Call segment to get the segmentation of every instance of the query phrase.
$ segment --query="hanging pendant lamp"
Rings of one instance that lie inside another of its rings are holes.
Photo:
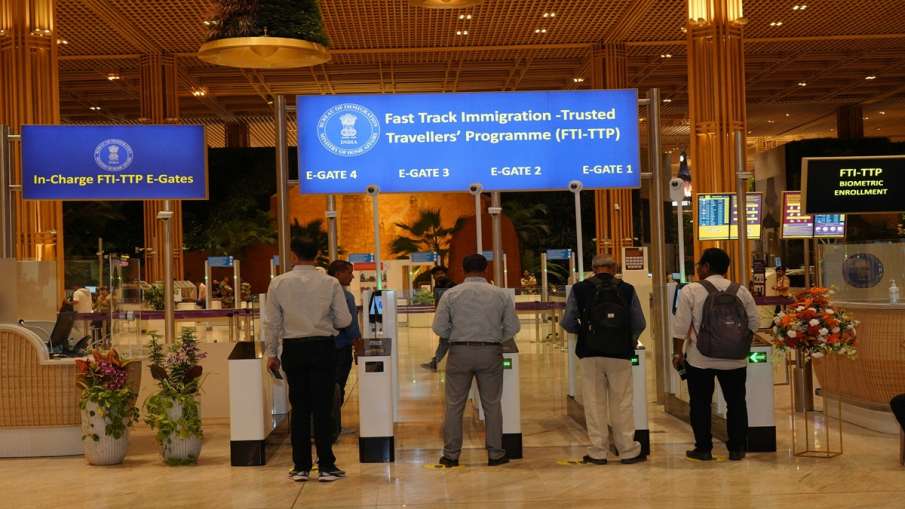
[[[231,67],[261,69],[283,69],[315,66],[329,61],[330,56],[326,48],[330,43],[324,28],[318,0],[217,0],[212,19],[205,23],[210,27],[207,41],[199,49],[197,58],[209,63]]]

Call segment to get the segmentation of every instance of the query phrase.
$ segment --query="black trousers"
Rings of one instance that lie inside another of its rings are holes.
[[[318,459],[318,466],[321,471],[335,468],[335,457],[332,450],[333,419],[332,414],[335,385],[336,357],[335,343],[332,337],[298,340],[284,340],[281,360],[289,388],[289,397],[291,405],[291,438],[294,466],[296,470],[310,470],[313,465],[311,451],[311,424],[313,415],[315,441]]]
[[[901,395],[894,396],[890,402],[890,406],[892,410],[902,429],[905,430],[905,394],[899,394]]]
[[[727,448],[731,451],[745,451],[747,442],[748,419],[746,401],[746,368],[742,368],[730,370],[700,369],[686,363],[687,378],[690,400],[690,420],[695,438],[695,448],[708,451],[712,450],[711,415],[713,394],[715,387],[714,379],[718,379],[727,405],[727,423],[728,439]]]
[[[334,398],[334,416],[335,422],[334,437],[338,437],[341,432],[342,427],[341,422],[342,418],[341,414],[344,401],[345,390],[353,362],[353,357],[352,353],[353,347],[350,345],[348,346],[336,349],[336,394]]]

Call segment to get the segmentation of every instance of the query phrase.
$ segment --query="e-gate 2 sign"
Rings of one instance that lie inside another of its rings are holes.
[[[33,200],[126,200],[177,199],[182,200],[207,199],[207,150],[203,126],[169,125],[125,126],[90,126],[31,125],[22,127],[23,198]]]
[[[582,91],[328,96],[298,96],[297,103],[300,189],[303,194],[362,193],[373,183],[383,192],[467,191],[471,184],[480,183],[485,191],[567,190],[570,181],[580,180],[585,188],[640,188],[637,90]]]

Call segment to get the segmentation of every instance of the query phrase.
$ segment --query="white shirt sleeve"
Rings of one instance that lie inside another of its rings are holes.
[[[268,289],[265,304],[261,312],[262,329],[264,337],[266,351],[269,357],[274,357],[278,356],[280,336],[283,329],[283,314],[276,295],[277,291],[272,282]]]
[[[673,338],[688,339],[690,329],[693,323],[694,313],[693,307],[694,303],[692,295],[692,289],[690,285],[687,285],[680,290],[673,323]]]
[[[741,286],[738,293],[740,299],[745,307],[748,317],[749,329],[753,332],[757,332],[760,327],[760,314],[756,303],[750,291],[746,287]]]

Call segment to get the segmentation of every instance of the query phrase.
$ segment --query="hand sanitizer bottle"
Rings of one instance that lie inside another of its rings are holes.
[[[895,280],[892,280],[889,289],[889,300],[890,304],[898,304],[899,300],[899,289],[896,285]]]

